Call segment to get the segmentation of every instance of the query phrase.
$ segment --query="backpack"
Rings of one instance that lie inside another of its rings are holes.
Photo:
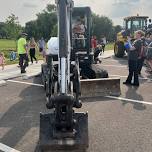
[[[142,58],[147,58],[147,48],[148,47],[142,46],[140,54],[141,59]]]
[[[142,40],[142,44],[141,49],[139,55],[140,58],[147,58],[147,44],[145,40],[145,38],[140,39]]]
[[[148,45],[146,56],[147,59],[152,59],[152,47],[149,47]]]

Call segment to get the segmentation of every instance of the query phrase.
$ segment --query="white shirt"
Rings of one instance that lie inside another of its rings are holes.
[[[58,37],[51,37],[47,44],[48,49],[46,53],[47,54],[58,55],[59,53],[59,41]]]

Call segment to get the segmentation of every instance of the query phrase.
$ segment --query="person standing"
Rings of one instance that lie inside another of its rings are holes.
[[[91,42],[91,46],[93,50],[94,52],[97,47],[97,43],[96,36],[92,36]]]
[[[142,45],[139,55],[138,60],[137,64],[138,62],[137,67],[138,73],[141,77],[141,71],[144,63],[145,57],[146,59],[146,54],[148,42],[147,44],[146,41],[144,37],[140,40],[142,40]]]
[[[146,58],[148,66],[149,67],[146,71],[146,72],[151,73],[152,73],[152,42],[148,45],[147,49]]]
[[[38,42],[39,51],[43,56],[44,59],[45,57],[45,44],[46,46],[43,36]]]
[[[30,50],[28,51],[30,52],[31,64],[33,64],[33,60],[34,58],[37,64],[37,58],[35,56],[36,47],[37,45],[33,37],[30,39],[29,46]]]
[[[132,45],[129,42],[129,47],[127,48],[128,50],[128,60],[129,74],[125,82],[123,82],[123,84],[130,85],[139,86],[138,70],[137,68],[138,66],[138,58],[141,51],[142,46],[142,42],[141,37],[142,37],[144,36],[144,32],[140,30],[139,30],[135,32],[135,40]],[[134,78],[133,84],[132,82],[132,78]]]
[[[152,27],[152,23],[150,18],[149,20],[148,29],[151,29]]]
[[[106,37],[104,35],[101,39],[102,51],[104,54],[106,43],[107,45]]]
[[[94,61],[96,65],[98,60],[99,62],[100,64],[101,62],[98,57],[98,56],[100,52],[98,48],[97,47],[97,41],[96,36],[92,36],[91,43],[92,50],[94,53]]]
[[[26,73],[26,71],[25,70],[28,65],[28,48],[26,39],[27,35],[26,33],[22,33],[21,35],[21,39],[20,37],[17,43],[17,49],[19,56],[19,66],[20,64],[21,73]]]
[[[5,57],[3,52],[0,52],[0,66],[2,66],[2,70],[4,70],[5,61]]]
[[[152,71],[152,33],[149,33],[147,38],[146,41],[148,45],[147,47],[146,58],[146,65],[148,66],[148,70],[147,68],[146,72],[151,73]]]

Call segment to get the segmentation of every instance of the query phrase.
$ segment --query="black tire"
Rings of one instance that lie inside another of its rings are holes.
[[[124,56],[125,49],[124,44],[123,42],[116,42],[114,45],[114,53],[116,57],[121,58]]]

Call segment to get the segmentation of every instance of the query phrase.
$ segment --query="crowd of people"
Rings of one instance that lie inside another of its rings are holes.
[[[100,61],[99,57],[100,52],[101,54],[104,53],[105,47],[107,43],[106,38],[107,37],[102,36],[98,41],[96,37],[97,36],[92,36],[91,43],[92,50],[94,53],[94,60],[96,64],[97,62],[101,63],[101,59]]]
[[[17,56],[18,53],[19,61],[19,66],[21,69],[21,73],[26,73],[26,68],[29,64],[29,57],[32,65],[33,63],[33,58],[37,64],[38,63],[38,59],[36,57],[36,51],[39,52],[40,55],[42,55],[44,60],[45,60],[45,56],[46,44],[43,38],[43,37],[36,43],[35,39],[33,38],[35,37],[30,38],[29,42],[28,40],[27,42],[27,33],[21,33],[20,37],[17,41],[17,52],[11,51],[9,57],[10,55],[10,61],[16,60]],[[0,52],[0,65],[2,68],[2,70],[4,70],[5,62],[5,56],[3,52]]]
[[[37,42],[39,43],[36,43],[34,37],[30,38],[29,42],[28,43],[26,39],[27,35],[26,33],[22,33],[20,38],[19,39],[17,43],[17,49],[19,57],[19,64],[21,71],[21,73],[26,73],[26,70],[25,70],[28,65],[29,59],[30,56],[31,64],[33,64],[33,58],[37,64],[38,62],[38,61],[35,55],[37,49],[38,51],[39,49],[39,53],[41,53],[44,58],[45,54],[45,44],[46,46],[44,39],[42,38]]]
[[[27,39],[27,33],[22,33],[20,37],[17,42],[17,51],[19,58],[19,66],[21,69],[21,73],[25,73],[26,72],[26,68],[29,64],[29,57],[31,61],[31,64],[33,64],[33,61],[34,59],[37,64],[38,61],[35,55],[36,53],[36,49],[45,59],[46,53],[46,42],[45,42],[43,37],[36,43],[35,39],[33,38],[34,37],[30,38],[29,42],[25,39]],[[101,40],[97,40],[96,37],[97,36],[92,36],[91,43],[92,50],[94,53],[94,59],[96,64],[99,60],[99,63],[101,63],[101,61],[98,57],[100,53],[104,53],[104,51],[106,43],[106,39],[104,36],[99,39]],[[5,61],[4,53],[1,53],[0,56],[0,65],[2,66],[2,70],[4,69]],[[56,45],[52,47],[56,47],[57,37],[51,37],[49,41],[48,42],[49,46],[53,44],[54,45]],[[81,35],[86,35],[84,34],[85,30],[84,31],[84,25],[83,28],[77,29],[74,30],[79,31],[79,37],[80,39]],[[16,52],[11,52],[10,59],[11,61],[15,59],[16,59]],[[75,25],[73,28],[73,29],[79,26]],[[82,27],[81,21],[79,24]],[[58,50],[57,48],[56,50]],[[15,54],[15,58],[14,56]]]
[[[148,64],[147,72],[152,73],[152,33],[145,34],[143,31],[139,30],[135,32],[135,40],[133,43],[128,40],[125,44],[126,49],[128,53],[128,63],[129,73],[127,78],[124,84],[129,85],[139,86],[139,79],[138,77],[141,73],[142,67],[145,62],[147,66]],[[26,33],[22,33],[20,38],[18,39],[17,46],[17,50],[19,57],[19,64],[21,71],[21,73],[25,73],[27,71],[25,70],[28,65],[29,59],[30,57],[31,63],[32,65],[34,59],[37,64],[38,61],[35,55],[36,53],[36,49],[45,59],[46,53],[46,44],[43,38],[43,37],[36,43],[35,39],[31,37],[28,43],[26,39],[27,35]],[[96,37],[97,36],[92,36],[91,43],[92,50],[94,53],[94,60],[96,64],[97,62],[101,63],[101,61],[99,58],[99,54],[104,53],[105,48],[107,41],[106,43],[106,39],[103,35],[98,41]],[[56,50],[57,48],[57,43],[54,43],[58,41],[57,37],[52,37],[48,42],[49,46],[53,44],[55,48]],[[2,66],[2,70],[4,70],[5,60],[4,53],[0,52],[0,65]],[[133,79],[133,84],[132,82]]]

